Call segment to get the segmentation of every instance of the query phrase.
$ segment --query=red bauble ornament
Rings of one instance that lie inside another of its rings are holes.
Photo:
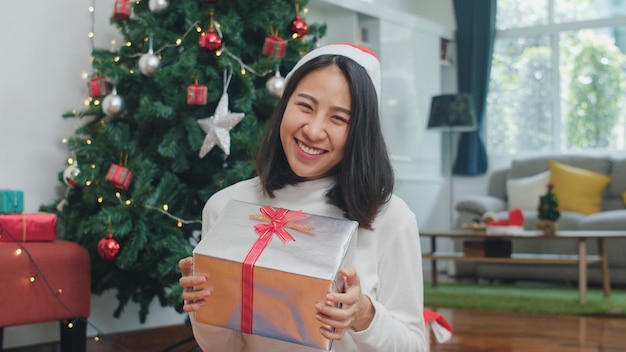
[[[199,46],[204,49],[210,51],[215,51],[220,49],[222,45],[222,38],[215,31],[212,25],[207,32],[201,34],[199,41]]]
[[[296,15],[296,18],[291,22],[290,29],[291,33],[294,38],[301,38],[305,36],[308,32],[308,26],[306,22],[298,15]]]
[[[109,233],[107,237],[102,239],[98,242],[97,249],[98,254],[102,259],[107,261],[111,261],[115,259],[119,253],[120,248],[120,244],[114,239],[112,233]]]

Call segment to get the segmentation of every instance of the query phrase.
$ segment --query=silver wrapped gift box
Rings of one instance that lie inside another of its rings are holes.
[[[307,214],[297,211],[230,200],[215,222],[193,251],[195,273],[208,273],[208,280],[201,288],[210,287],[213,291],[206,305],[196,312],[195,319],[200,322],[317,348],[330,350],[332,342],[321,335],[319,331],[321,324],[315,317],[316,313],[314,306],[317,302],[326,302],[325,297],[328,292],[341,292],[344,286],[337,271],[351,263],[356,243],[357,222],[348,220]]]

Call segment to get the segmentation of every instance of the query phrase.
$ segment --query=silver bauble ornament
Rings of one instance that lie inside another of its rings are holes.
[[[266,84],[266,88],[267,88],[269,92],[278,97],[281,97],[285,87],[285,78],[281,76],[279,72],[277,70],[275,76],[269,79]]]
[[[64,170],[63,175],[63,181],[66,185],[70,186],[74,186],[77,184],[76,179],[80,172],[80,169],[79,169],[77,164],[75,163],[71,164]]]
[[[149,7],[152,12],[156,13],[164,11],[169,5],[169,1],[167,0],[150,0],[149,3]]]
[[[139,62],[139,66],[140,70],[144,75],[149,76],[157,70],[160,64],[160,61],[158,57],[152,53],[152,49],[151,51],[141,56]]]
[[[115,90],[113,92],[105,97],[102,102],[102,109],[104,113],[108,116],[115,116],[121,113],[124,108],[124,101],[122,97],[118,95]]]

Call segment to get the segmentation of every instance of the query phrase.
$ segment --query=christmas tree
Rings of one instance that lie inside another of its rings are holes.
[[[560,216],[558,205],[558,201],[553,191],[553,185],[548,183],[546,192],[544,195],[540,196],[540,200],[538,208],[538,218],[542,220],[552,221],[553,222],[557,220]]]
[[[558,204],[558,200],[553,190],[554,185],[550,183],[547,186],[547,190],[544,195],[540,196],[538,210],[538,219],[537,228],[543,231],[545,236],[554,236],[558,228],[558,226],[556,222],[560,216]]]
[[[67,185],[66,195],[55,204],[43,206],[41,210],[57,212],[60,226],[59,238],[80,243],[90,252],[92,261],[92,293],[99,294],[114,288],[119,303],[113,314],[118,317],[130,301],[139,303],[139,321],[145,322],[150,302],[157,297],[162,306],[172,306],[181,312],[178,260],[189,255],[199,236],[201,211],[206,200],[215,192],[231,184],[254,175],[253,158],[265,125],[281,92],[283,77],[303,54],[313,49],[326,30],[324,25],[307,24],[300,13],[308,1],[186,0],[175,1],[159,0],[116,0],[110,22],[119,28],[125,43],[115,50],[93,48],[93,70],[86,92],[90,97],[88,106],[82,111],[70,111],[63,117],[81,119],[81,125],[67,141],[69,152],[68,165],[59,173],[59,180]]]

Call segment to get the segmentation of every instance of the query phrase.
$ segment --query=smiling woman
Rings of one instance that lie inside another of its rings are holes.
[[[333,44],[313,50],[302,58],[287,77],[285,89],[273,113],[257,156],[257,177],[231,186],[213,195],[206,204],[203,213],[203,240],[198,246],[208,243],[219,214],[230,200],[269,205],[286,209],[296,209],[312,214],[336,218],[345,218],[359,222],[354,259],[341,269],[337,285],[345,288],[339,292],[331,291],[310,307],[311,313],[319,323],[319,334],[332,343],[332,351],[427,351],[423,316],[421,262],[419,236],[415,216],[403,200],[393,195],[393,173],[382,134],[379,118],[380,65],[373,53],[350,44]],[[217,291],[226,289],[211,279],[210,273],[192,271],[192,258],[184,258],[178,263],[183,277],[179,280],[183,288],[184,310],[190,312],[196,340],[204,351],[305,351],[297,345],[201,323],[192,314],[204,306],[219,304]],[[341,238],[334,232],[332,243],[324,242],[319,248],[312,245],[306,248],[324,255]],[[278,289],[275,295],[287,295]],[[295,322],[307,318],[298,316]]]

